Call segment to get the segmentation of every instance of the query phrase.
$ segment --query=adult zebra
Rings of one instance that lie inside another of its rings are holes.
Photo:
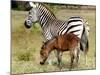
[[[38,21],[39,21],[40,24],[43,32],[44,38],[45,36],[46,41],[49,40],[58,35],[59,35],[63,34],[62,35],[66,32],[75,34],[76,35],[81,39],[81,44],[80,42],[81,46],[80,49],[86,53],[88,50],[88,41],[87,32],[88,30],[86,28],[86,24],[82,18],[80,17],[73,17],[69,18],[69,19],[68,21],[64,21],[58,20],[52,12],[44,5],[40,3],[35,3],[29,2],[30,7],[31,5],[31,9],[28,14],[28,15],[25,20],[25,24],[24,22],[26,28],[31,28],[32,24]],[[62,53],[56,53],[58,54],[57,58],[58,56],[58,62],[61,61],[61,57]]]

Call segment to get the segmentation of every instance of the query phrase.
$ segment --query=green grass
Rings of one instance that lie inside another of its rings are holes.
[[[27,12],[23,11],[13,11],[12,9],[12,33],[11,31],[12,37],[11,35],[12,39],[12,51],[11,56],[12,54],[11,60],[12,58],[11,64],[12,72],[10,73],[15,74],[26,73],[43,72],[48,72],[59,71],[59,68],[57,67],[55,54],[52,52],[50,57],[54,58],[51,60],[56,61],[52,64],[54,65],[48,65],[46,62],[46,64],[42,66],[39,64],[40,60],[40,49],[42,45],[42,40],[43,42],[44,38],[42,34],[41,28],[38,23],[33,27],[31,29],[27,29],[25,28],[23,22],[24,24],[25,17],[27,14]],[[95,10],[74,10],[64,9],[60,9],[56,14],[57,18],[63,20],[67,20],[70,16],[74,15],[72,16],[81,16],[85,18],[89,23],[90,27],[89,46],[89,50],[88,55],[87,65],[85,65],[84,58],[84,56],[82,52],[81,53],[81,57],[79,61],[79,65],[78,68],[74,68],[73,70],[78,70],[91,69],[95,69],[96,67],[95,63],[96,59],[96,50],[95,46],[96,42],[95,38],[96,32],[95,28],[96,28],[95,14]],[[70,58],[68,52],[65,52],[62,57],[63,65],[62,71],[68,71],[69,69]]]

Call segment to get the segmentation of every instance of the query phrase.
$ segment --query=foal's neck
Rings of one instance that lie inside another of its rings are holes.
[[[50,40],[49,41],[47,45],[48,48],[50,52],[57,48],[57,41],[55,37],[54,39]]]

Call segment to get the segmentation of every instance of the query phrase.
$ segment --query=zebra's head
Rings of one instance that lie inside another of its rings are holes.
[[[38,6],[38,3],[29,2],[29,5],[31,8],[25,20],[24,24],[26,28],[31,28],[33,26],[31,25],[38,21],[37,11],[36,7]]]

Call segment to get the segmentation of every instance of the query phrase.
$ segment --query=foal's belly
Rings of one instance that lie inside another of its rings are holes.
[[[60,51],[64,52],[65,51],[70,51],[70,49],[60,49]]]

